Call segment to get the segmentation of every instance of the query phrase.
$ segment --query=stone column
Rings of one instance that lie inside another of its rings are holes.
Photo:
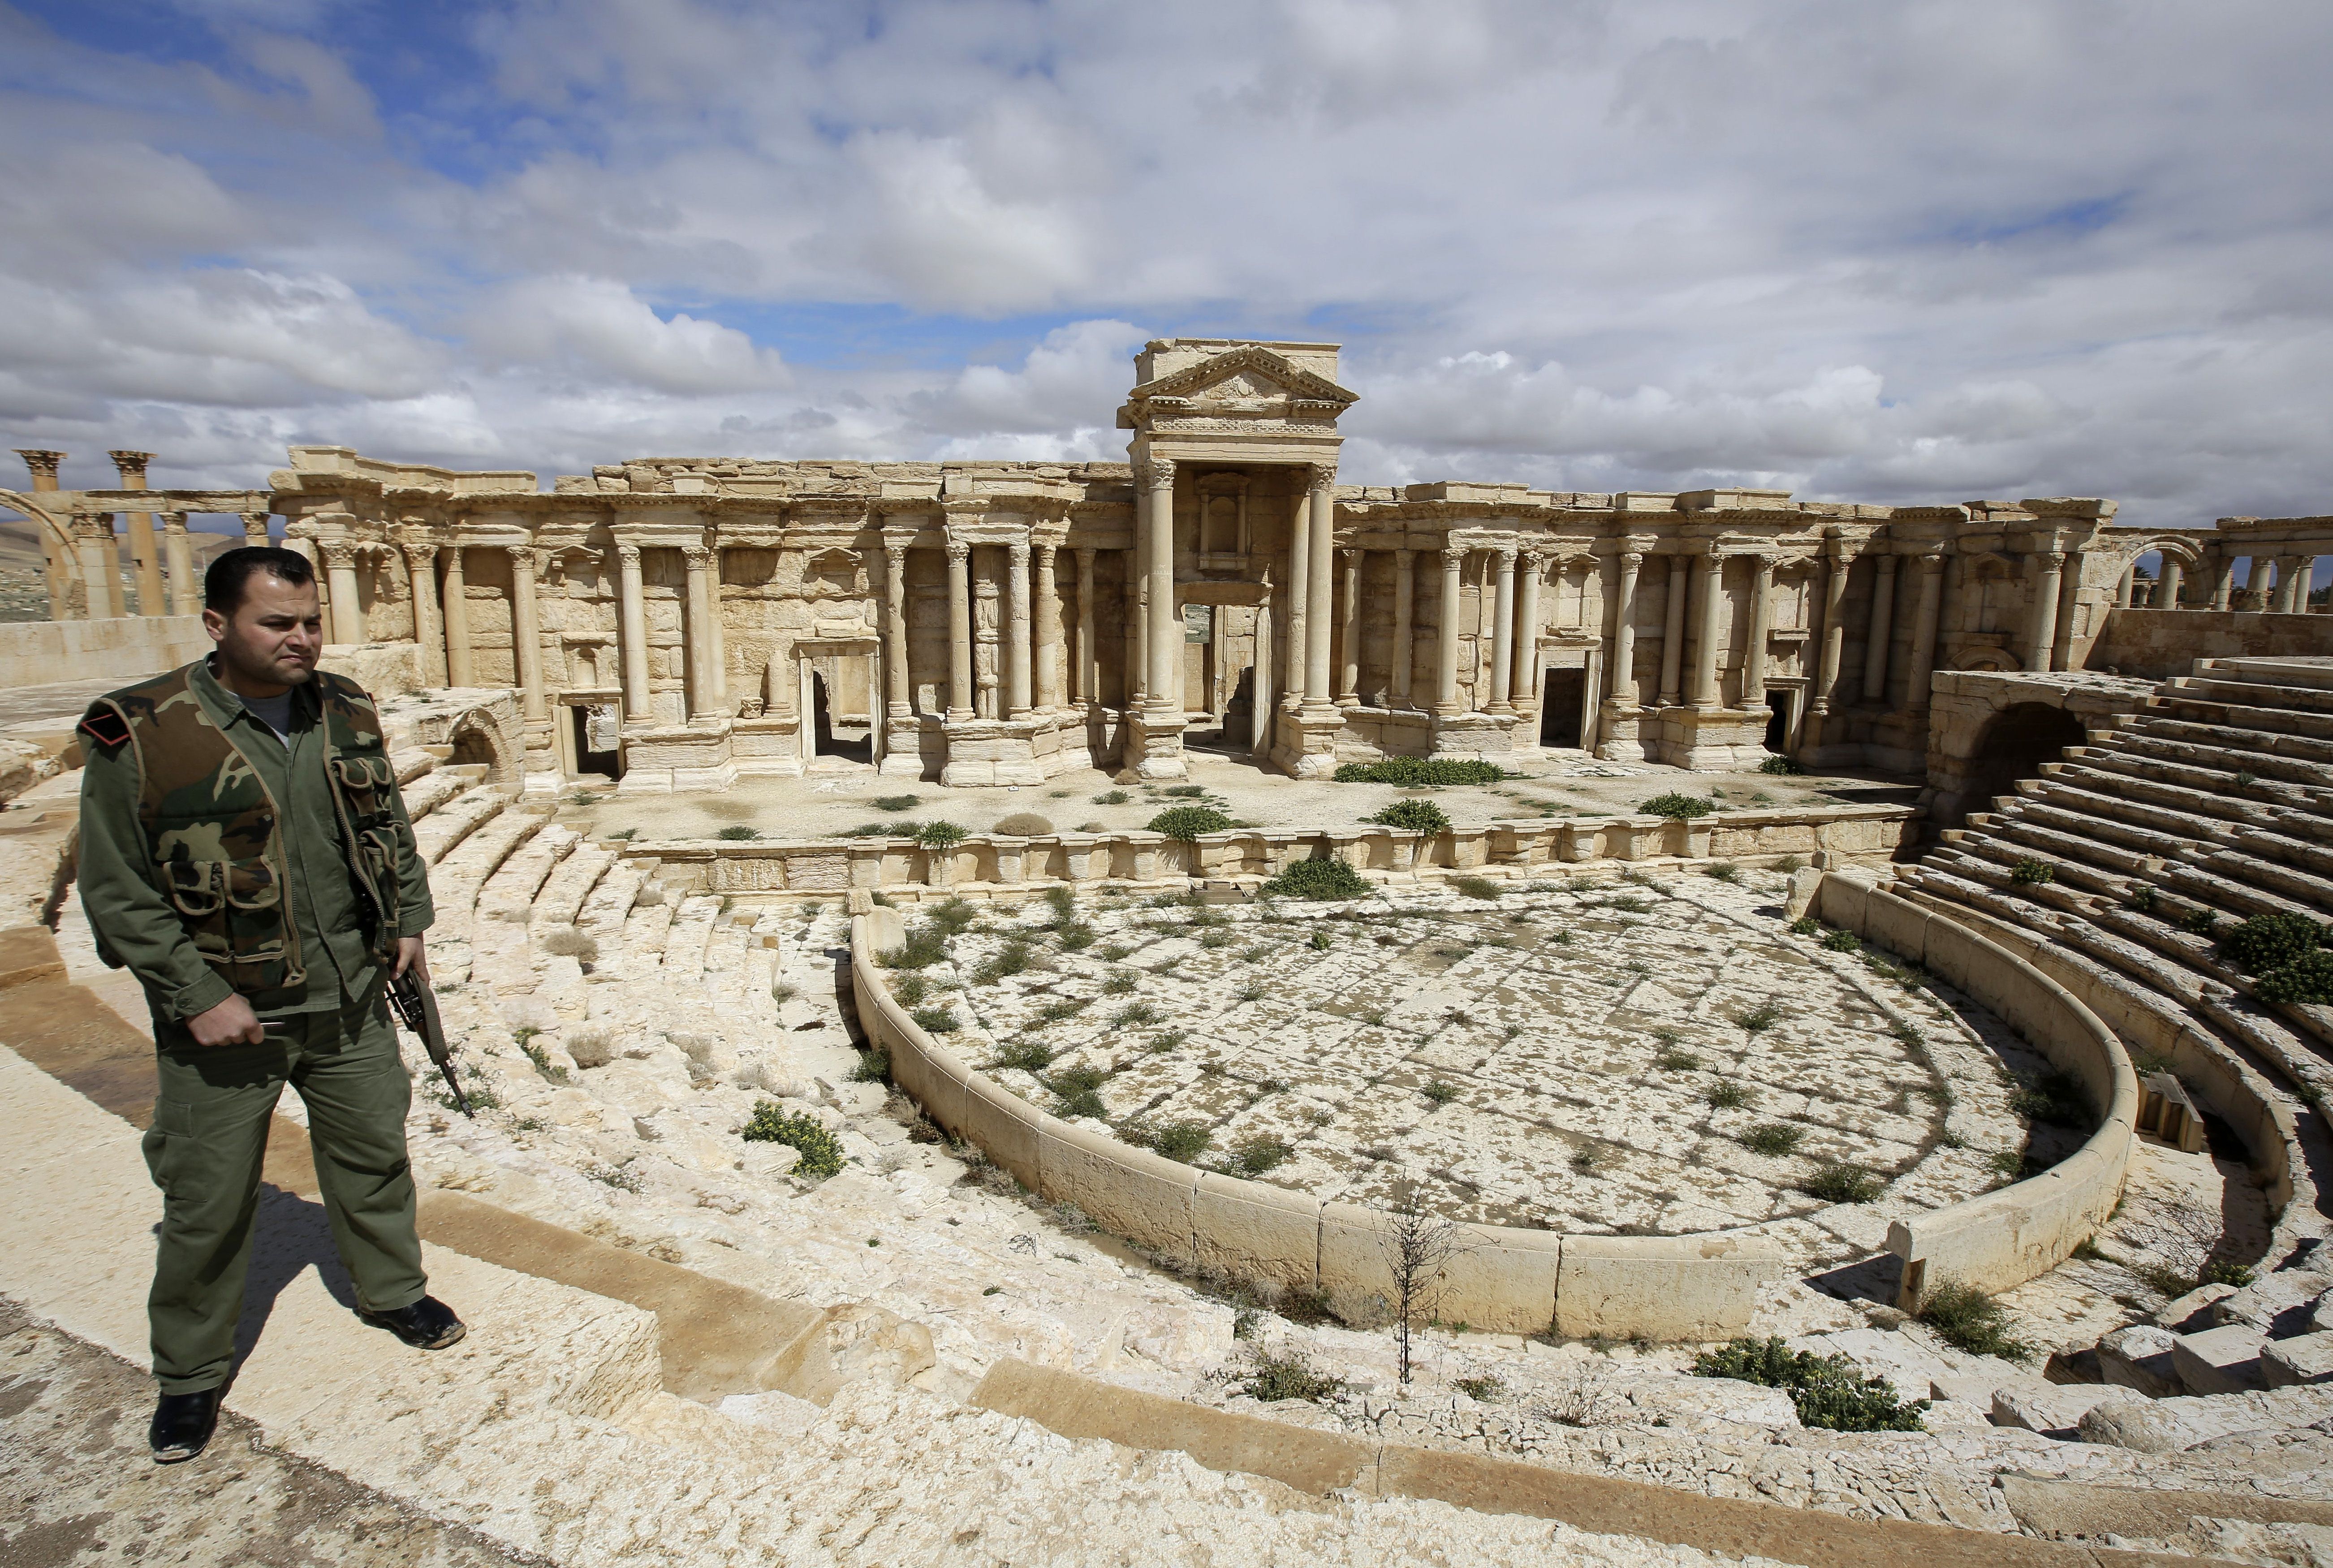
[[[1910,660],[1906,709],[1923,712],[1930,707],[1930,688],[1937,645],[1937,636],[1942,598],[1944,556],[1940,551],[1927,551],[1917,557],[1920,577]]]
[[[1179,716],[1182,711],[1178,665],[1181,645],[1176,631],[1174,478],[1176,466],[1171,460],[1152,457],[1145,474],[1149,516],[1147,569],[1149,593],[1147,618],[1148,668],[1147,694],[1151,708],[1167,710]]]
[[[2308,557],[2290,556],[2278,559],[2278,606],[2280,613],[2306,613],[2309,579],[2313,570],[2313,559]]]
[[[331,602],[331,641],[340,644],[360,644],[366,640],[355,566],[355,546],[344,541],[322,541]]]
[[[1511,703],[1519,712],[1535,707],[1538,698],[1536,663],[1541,628],[1540,581],[1548,559],[1539,551],[1525,551],[1522,558],[1515,635],[1512,653]],[[1593,737],[1583,737],[1589,749],[1593,749]]]
[[[950,674],[949,703],[946,719],[953,722],[968,722],[974,715],[974,679],[969,568],[970,544],[962,540],[949,540],[946,546],[948,566]]]
[[[1717,623],[1723,591],[1723,557],[1713,554],[1690,557],[1690,594],[1695,597],[1699,609],[1695,620],[1695,655],[1689,701],[1695,708],[1708,710],[1723,706],[1723,694],[1719,684]]]
[[[1272,636],[1273,633],[1272,604],[1269,598],[1256,607],[1252,696],[1252,732],[1249,754],[1260,762],[1269,760],[1276,716]]]
[[[1676,706],[1681,700],[1682,658],[1689,575],[1685,558],[1671,553],[1663,557],[1666,563],[1666,598],[1660,688],[1656,703],[1663,707]]]
[[[118,617],[122,613],[115,539],[111,514],[95,514],[73,519],[74,536],[87,596],[90,618]]]
[[[1607,678],[1611,699],[1619,706],[1631,710],[1639,707],[1639,693],[1634,676],[1636,641],[1636,598],[1644,553],[1633,550],[1621,552],[1615,599],[1615,626],[1610,666]]]
[[[248,512],[241,514],[244,530],[244,542],[246,547],[264,548],[270,544],[269,521],[270,514],[263,512]]]
[[[619,628],[622,648],[623,689],[622,693],[623,717],[628,722],[649,720],[652,711],[641,552],[638,545],[626,543],[618,545]]]
[[[1461,573],[1469,551],[1455,547],[1441,550],[1442,581],[1437,652],[1437,684],[1435,713],[1453,717],[1464,712],[1459,701],[1457,673],[1458,644],[1458,621],[1462,599]]]
[[[153,514],[145,511],[128,512],[128,531],[132,565],[139,598],[139,613],[144,617],[164,614],[165,598],[160,562],[156,549]],[[126,491],[144,491],[147,487],[146,472],[154,454],[118,449],[108,454],[118,469],[120,488]]]
[[[2165,554],[2162,559],[2160,607],[2170,609],[2178,609],[2184,582],[2184,566],[2175,559]]]
[[[1519,551],[1510,545],[1496,551],[1494,612],[1490,698],[1486,711],[1497,714],[1512,714],[1512,686],[1514,646],[1515,569]]]
[[[1125,607],[1127,711],[1131,712],[1143,706],[1148,700],[1148,653],[1147,573],[1142,569],[1143,554],[1138,548],[1126,552]]]
[[[1750,614],[1742,667],[1740,706],[1745,709],[1766,706],[1766,679],[1771,633],[1771,604],[1774,561],[1771,556],[1758,554],[1750,557],[1752,564]]]
[[[1340,707],[1356,707],[1359,702],[1361,620],[1359,607],[1363,552],[1356,548],[1346,548],[1338,551],[1342,562],[1342,611],[1339,639],[1341,646],[1336,701]]]
[[[38,528],[43,549],[46,589],[50,619],[67,619],[70,610],[69,587],[76,572],[72,559],[76,549],[71,542],[60,542],[46,526]],[[30,490],[36,494],[56,492],[59,466],[67,454],[61,451],[43,449],[14,449],[27,465]]]
[[[1030,717],[1032,693],[1031,663],[1032,638],[1030,566],[1030,545],[1017,540],[1007,546],[1008,566],[1006,623],[1004,630],[1005,697],[1003,716],[1013,721]]]
[[[2064,551],[2050,550],[2035,554],[2032,573],[2032,595],[2026,667],[2029,672],[2046,673],[2050,669],[2058,616],[2058,604],[2065,559]]]
[[[1387,707],[1407,708],[1410,706],[1414,655],[1413,606],[1415,588],[1415,550],[1397,549],[1395,553],[1396,577],[1393,637]]]
[[[1311,468],[1308,492],[1310,510],[1308,582],[1320,587],[1306,633],[1304,705],[1311,709],[1330,704],[1332,550],[1333,546],[1333,468],[1317,464]]]
[[[445,640],[435,569],[436,548],[427,543],[404,542],[399,547],[408,575],[414,616],[414,637],[420,657],[424,686],[441,688],[448,684]]]
[[[1287,657],[1284,690],[1288,697],[1301,701],[1304,689],[1304,669],[1307,646],[1311,521],[1309,495],[1300,492],[1291,508],[1287,587],[1285,591]]]
[[[2205,558],[2212,573],[2212,590],[2208,607],[2215,610],[2227,610],[2230,607],[2233,588],[2233,559],[2223,554],[2215,554]]]
[[[178,617],[200,613],[202,594],[194,571],[191,546],[185,511],[163,512],[165,558],[168,568],[170,614]]]
[[[884,626],[885,699],[894,730],[912,716],[912,686],[909,669],[905,578],[907,543],[886,539],[882,544],[885,576]]]
[[[1867,626],[1866,663],[1863,673],[1862,691],[1865,702],[1885,703],[1887,690],[1898,561],[1893,554],[1882,554],[1876,560],[1872,604]]]
[[[2126,569],[2119,579],[2117,591],[2117,607],[2128,608],[2133,607],[2136,579],[2136,564]]]
[[[2072,641],[2079,617],[2077,612],[2083,575],[2084,553],[2077,551],[2068,554],[2066,569],[2061,573],[2059,593],[2051,645],[2051,670],[2066,671],[2072,666]]]
[[[474,646],[472,643],[467,609],[464,550],[458,543],[446,546],[443,553],[445,566],[443,597],[445,617],[448,678],[453,687],[463,688],[475,686]]]
[[[701,545],[682,546],[686,574],[686,607],[684,632],[687,688],[687,717],[692,721],[714,716],[716,710],[712,677],[713,645],[709,631],[712,595],[709,584],[713,562],[713,551]]]
[[[1096,630],[1094,557],[1093,547],[1076,548],[1078,613],[1073,700],[1091,709],[1099,703],[1099,655]]]
[[[1061,706],[1058,630],[1061,615],[1055,578],[1056,546],[1049,542],[1034,545],[1035,565],[1034,634],[1033,638],[1034,681],[1033,702],[1038,710],[1050,713]]]
[[[1810,705],[1804,743],[1810,751],[1822,744],[1822,732],[1838,684],[1843,655],[1844,632],[1844,606],[1849,566],[1843,541],[1834,539],[1829,542],[1823,562],[1823,590],[1820,604],[1820,641],[1816,678]]]
[[[2267,593],[2271,574],[2271,559],[2268,557],[2254,555],[2247,558],[2248,567],[2245,588],[2251,601],[2245,607],[2255,614],[2267,608]]]
[[[734,707],[728,700],[726,687],[725,636],[722,596],[722,547],[708,530],[709,570],[706,580],[706,631],[709,643],[708,660],[713,710],[718,716],[734,716]]]
[[[531,731],[547,727],[547,711],[543,675],[534,552],[531,545],[505,546],[511,559],[513,578],[512,618],[516,669],[523,694],[523,712]]]

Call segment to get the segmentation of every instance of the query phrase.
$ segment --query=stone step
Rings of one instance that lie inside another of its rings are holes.
[[[524,923],[536,895],[553,871],[579,842],[579,836],[572,829],[552,823],[539,829],[509,855],[489,877],[478,894],[477,908],[480,917]]]
[[[2155,783],[2175,785],[2222,799],[2254,801],[2314,811],[2324,803],[2325,791],[2308,784],[2261,777],[2248,770],[2203,766],[2136,753],[2117,746],[2090,746],[2066,749],[2065,758],[2087,766]]]
[[[2208,745],[2231,754],[2305,762],[2316,766],[2333,767],[2333,741],[2196,722],[2149,713],[2138,716],[2126,733]]]
[[[401,786],[408,785],[434,771],[439,760],[435,754],[424,748],[408,745],[391,746],[389,759],[396,783]]]
[[[2018,794],[2069,811],[2131,824],[2152,831],[2181,848],[2199,839],[2231,845],[2234,840],[2234,824],[2199,818],[2183,810],[2173,809],[2086,787],[2051,770],[2064,768],[2062,764],[2044,764],[2044,778],[2018,781]]]
[[[2288,684],[2236,677],[2215,670],[2204,674],[2171,679],[2161,694],[2178,701],[2197,699],[2259,706],[2289,712],[2314,712],[2333,715],[2333,690],[2308,684]]]
[[[627,916],[631,913],[650,869],[638,863],[619,859],[604,872],[582,902],[573,919],[581,930],[605,944],[623,934]]]
[[[2270,808],[2181,786],[2156,782],[2128,771],[2089,766],[2083,763],[2052,762],[2040,765],[2043,776],[2097,794],[2178,812],[2197,827],[2206,823],[2239,824],[2259,827],[2273,827],[2275,819]]]
[[[2241,829],[2235,836],[2238,847],[2259,857],[2303,869],[2333,879],[2333,846],[2322,845],[2287,834],[2253,829]]]
[[[2077,914],[2088,909],[2095,903],[2094,895],[2054,884],[2016,883],[2009,865],[1994,859],[1969,852],[1955,846],[1946,846],[1930,853],[1924,863],[2008,896]]]
[[[721,912],[721,899],[699,894],[685,899],[675,913],[662,945],[662,972],[667,982],[692,982],[702,977],[706,951]]]
[[[431,877],[432,892],[442,921],[450,913],[466,920],[487,881],[511,854],[536,834],[551,818],[540,811],[521,808],[500,812],[470,835],[439,862]]]
[[[427,819],[415,825],[416,842],[424,858],[435,866],[482,825],[504,812],[510,798],[497,786],[478,786],[471,789],[432,811]]]
[[[1963,853],[1976,856],[2012,869],[2021,862],[2036,862],[2050,868],[2058,885],[2119,900],[2129,896],[2132,885],[2130,876],[2104,872],[2075,854],[2066,853],[2062,847],[2069,837],[2025,827],[2003,832],[1963,832],[1954,846]]]
[[[418,779],[400,792],[408,816],[417,825],[437,808],[471,787],[464,781],[445,772],[434,770]]]
[[[583,904],[618,858],[613,853],[586,842],[573,848],[554,869],[535,897],[530,914],[530,927],[537,931],[577,923]]]
[[[2319,913],[2309,904],[2299,902],[2236,880],[2215,870],[2206,870],[2192,864],[2167,865],[2154,880],[2158,886],[2169,887],[2196,902],[2209,905],[2240,920],[2265,914],[2298,914],[2314,920]],[[2263,864],[2248,860],[2249,865]]]
[[[2318,741],[2333,741],[2333,714],[2291,711],[2273,706],[2258,706],[2214,700],[2184,692],[2155,699],[2147,712],[2166,718],[2258,731],[2265,735],[2289,735]]]
[[[2031,846],[2101,870],[2117,873],[2125,879],[2160,867],[2162,860],[2078,833],[2042,824],[2023,814],[2012,816],[2003,814],[1983,824],[1983,832],[1996,839]],[[1976,817],[1970,818],[1972,827],[1977,826]]]
[[[2192,846],[2193,840],[2048,800],[2038,795],[2008,797],[2002,809],[2004,817],[2114,847],[2135,856],[2157,863],[2177,857]],[[2078,797],[2080,793],[2057,786],[2056,798]]]
[[[2209,770],[2231,775],[2244,774],[2324,789],[2333,788],[2333,760],[2322,761],[2275,755],[2212,741],[2177,738],[2135,730],[2107,732],[2094,738],[2094,744],[2136,757],[2154,759],[2174,765]]]
[[[2203,862],[2213,870],[2234,881],[2290,901],[2321,919],[2333,917],[2333,881],[2248,851],[2244,850],[2215,850]]]

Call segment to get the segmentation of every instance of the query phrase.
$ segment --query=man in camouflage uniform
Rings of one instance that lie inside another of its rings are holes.
[[[459,1318],[426,1292],[404,1130],[411,1087],[384,1004],[387,977],[426,967],[423,935],[433,917],[427,878],[370,699],[354,683],[314,669],[322,639],[315,577],[306,559],[284,549],[243,548],[223,552],[206,570],[205,626],[216,645],[211,658],[112,693],[91,705],[79,727],[85,757],[79,856],[79,887],[102,959],[136,975],[150,1003],[160,1088],[143,1152],[166,1200],[149,1315],[160,1397],[149,1437],[158,1463],[191,1458],[208,1440],[233,1361],[269,1119],[288,1081],[306,1104],[316,1172],[338,1250],[354,1283],[360,1317],[422,1349],[443,1348],[463,1336]]]

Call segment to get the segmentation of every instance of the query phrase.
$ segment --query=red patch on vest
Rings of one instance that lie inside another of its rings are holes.
[[[86,715],[77,727],[80,732],[87,734],[102,745],[110,747],[122,744],[130,739],[130,728],[120,714],[110,708],[94,709]]]

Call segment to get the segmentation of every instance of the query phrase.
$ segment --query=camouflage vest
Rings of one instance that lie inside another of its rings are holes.
[[[231,737],[216,725],[190,685],[191,665],[100,698],[87,712],[79,728],[103,745],[128,743],[139,782],[139,817],[153,863],[153,875],[203,957],[239,992],[275,991],[304,983],[307,969],[285,892],[288,875],[281,807]],[[350,875],[367,922],[367,944],[378,962],[392,959],[398,928],[400,831],[390,799],[397,785],[373,705],[362,688],[344,678],[318,671],[314,676],[323,722],[324,763]]]

